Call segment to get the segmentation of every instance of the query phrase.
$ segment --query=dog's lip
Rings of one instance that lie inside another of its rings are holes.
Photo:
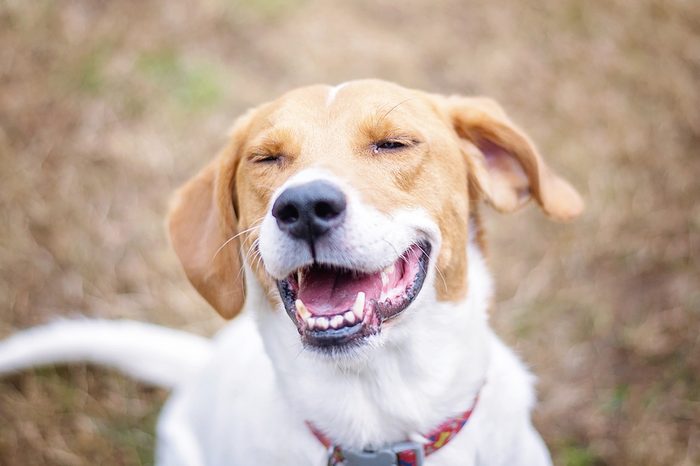
[[[394,318],[407,308],[419,293],[425,280],[432,244],[425,239],[414,243],[389,266],[371,273],[320,264],[303,267],[284,279],[277,281],[278,289],[287,313],[295,324],[305,345],[318,347],[341,346],[380,332],[382,323]],[[299,276],[302,282],[300,287]]]

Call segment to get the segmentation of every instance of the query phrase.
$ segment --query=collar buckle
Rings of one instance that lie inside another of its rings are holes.
[[[375,450],[363,450],[343,449],[342,454],[344,458],[343,466],[398,466],[405,463],[399,463],[400,459],[407,455],[411,457],[410,466],[424,466],[424,449],[422,445],[416,442],[400,442]]]

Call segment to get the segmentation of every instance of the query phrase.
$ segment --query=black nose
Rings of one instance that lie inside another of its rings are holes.
[[[346,199],[344,194],[332,184],[324,181],[314,181],[305,184],[288,188],[278,197],[272,208],[272,214],[275,218],[280,229],[294,237],[309,242],[312,246],[315,239],[325,234],[333,228],[341,224],[345,216],[346,206]]]

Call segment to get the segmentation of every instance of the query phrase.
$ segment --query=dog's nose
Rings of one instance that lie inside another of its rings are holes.
[[[314,181],[305,184],[288,188],[282,192],[273,205],[272,212],[280,229],[294,237],[312,243],[316,239],[341,224],[345,216],[346,206],[346,198],[342,191],[332,184],[324,181]]]

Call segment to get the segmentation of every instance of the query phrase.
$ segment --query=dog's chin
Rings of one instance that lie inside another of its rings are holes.
[[[317,263],[298,269],[285,279],[277,281],[278,290],[287,313],[295,325],[306,348],[334,355],[365,344],[370,337],[380,334],[384,323],[399,316],[413,301],[420,292],[426,277],[430,258],[431,244],[425,240],[412,245],[389,266],[373,272],[365,272],[327,264]]]

